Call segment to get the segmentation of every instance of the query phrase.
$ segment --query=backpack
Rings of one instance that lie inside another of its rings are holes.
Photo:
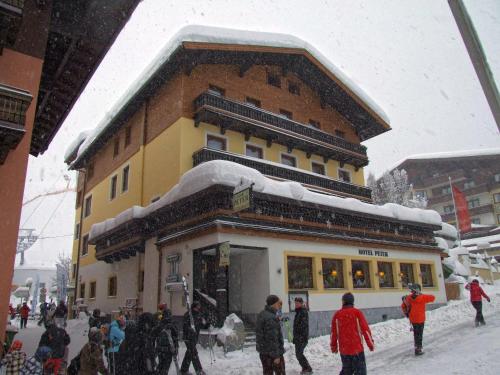
[[[158,352],[166,353],[171,352],[170,342],[167,329],[163,328],[160,332],[156,340],[156,348]],[[170,334],[171,336],[171,332],[170,330]]]
[[[402,299],[403,302],[401,307],[404,314],[407,318],[409,317],[411,309],[411,304],[408,302],[407,297],[409,296],[403,296]]]

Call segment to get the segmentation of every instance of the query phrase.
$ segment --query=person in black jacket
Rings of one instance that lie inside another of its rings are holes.
[[[42,335],[38,347],[46,346],[50,348],[52,352],[51,358],[47,362],[46,367],[52,369],[52,371],[55,375],[59,374],[60,369],[64,366],[64,359],[66,348],[70,342],[70,338],[64,329],[55,325],[50,325],[46,331]]]
[[[284,348],[284,341],[282,333],[280,321],[277,314],[283,303],[277,295],[269,295],[266,300],[266,305],[263,311],[258,314],[256,325],[256,349],[259,353],[260,358],[263,368],[263,375],[270,375],[275,374],[280,375],[285,375],[285,364],[283,355],[285,351]]]
[[[295,297],[295,315],[293,327],[293,341],[295,348],[296,357],[298,361],[302,368],[301,374],[312,374],[312,369],[309,363],[304,354],[304,350],[308,343],[309,333],[309,325],[308,312],[303,300],[301,297]]]
[[[183,337],[186,347],[186,352],[181,365],[181,374],[189,374],[188,370],[192,361],[192,363],[197,375],[205,375],[198,354],[196,347],[198,341],[200,330],[203,328],[207,328],[207,324],[201,312],[201,305],[198,301],[194,301],[191,307],[191,310],[194,322],[194,331],[191,325],[189,312],[185,312],[183,319]]]
[[[178,333],[177,329],[173,323],[170,315],[164,313],[158,325],[153,329],[152,334],[155,340],[155,349],[159,359],[157,370],[158,374],[168,374],[171,363],[175,356],[177,356],[178,348]],[[169,334],[172,340],[170,344]]]

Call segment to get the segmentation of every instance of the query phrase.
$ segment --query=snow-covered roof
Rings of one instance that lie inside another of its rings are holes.
[[[386,124],[390,123],[389,117],[383,110],[358,84],[313,46],[303,40],[291,35],[214,27],[197,25],[191,25],[183,28],[171,39],[165,45],[124,94],[105,115],[94,130],[79,147],[75,163],[91,145],[113,121],[118,114],[140,90],[169,59],[173,54],[183,43],[189,42],[237,45],[297,49],[306,51],[329,71],[370,109],[380,117]]]
[[[310,191],[297,182],[289,181],[277,181],[266,177],[257,170],[229,161],[215,160],[200,164],[183,175],[178,184],[157,201],[146,207],[134,206],[124,211],[115,217],[93,225],[90,232],[90,239],[95,238],[109,231],[130,220],[144,217],[160,208],[214,185],[224,185],[234,187],[244,184],[254,183],[253,190],[257,192],[334,207],[351,211],[380,216],[387,218],[433,225],[442,225],[441,216],[435,211],[416,208],[410,208],[391,203],[381,206],[365,203],[355,198],[344,198],[317,193]]]
[[[444,238],[439,237],[435,237],[435,239],[437,243],[440,248],[447,251],[449,248],[449,246],[447,242]]]
[[[461,243],[464,246],[473,246],[475,245],[488,243],[491,244],[498,242],[500,242],[500,234],[496,234],[494,235],[481,237],[469,239],[462,240]]]
[[[453,239],[457,239],[458,237],[457,231],[455,227],[447,223],[443,222],[442,225],[442,229],[434,232],[437,236],[443,236],[448,237]]]
[[[88,129],[79,133],[77,137],[73,140],[67,148],[65,153],[64,156],[64,160],[66,163],[71,161],[69,159],[74,155],[76,155],[79,148],[82,144],[93,131],[92,129]]]

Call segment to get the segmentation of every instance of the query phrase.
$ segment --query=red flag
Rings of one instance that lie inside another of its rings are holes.
[[[469,213],[468,208],[468,204],[466,199],[464,193],[459,190],[456,186],[452,186],[456,213],[458,221],[459,229],[461,233],[465,233],[471,230],[471,222]]]

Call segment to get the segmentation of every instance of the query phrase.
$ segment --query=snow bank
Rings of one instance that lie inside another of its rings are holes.
[[[308,52],[338,79],[364,103],[389,125],[389,118],[379,105],[349,77],[314,47],[308,43],[294,36],[283,34],[259,32],[197,25],[191,25],[183,28],[165,45],[154,59],[143,71],[125,93],[105,115],[94,130],[79,147],[77,160],[113,121],[118,114],[154,75],[170,58],[173,53],[185,42],[191,42],[256,46],[263,46],[281,48],[303,49]]]
[[[136,218],[143,218],[156,210],[211,186],[219,184],[234,187],[244,184],[253,184],[253,191],[322,205],[394,219],[436,225],[442,225],[441,217],[436,211],[410,208],[391,203],[379,206],[363,202],[353,198],[344,198],[312,192],[303,187],[300,183],[289,181],[277,181],[266,177],[257,170],[232,162],[220,160],[215,160],[203,163],[185,173],[181,178],[178,184],[157,201],[144,208],[137,206],[131,207],[114,218],[92,225],[90,233],[90,239],[97,237],[127,221]]]

